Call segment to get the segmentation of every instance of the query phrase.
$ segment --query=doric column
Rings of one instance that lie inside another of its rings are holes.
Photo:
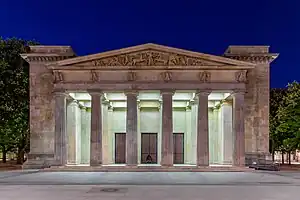
[[[89,92],[91,96],[91,126],[90,155],[90,165],[93,166],[101,165],[102,163],[102,113],[101,102],[102,92],[98,91],[91,91],[93,92]]]
[[[108,139],[110,142],[108,145],[108,150],[109,154],[108,157],[109,163],[107,164],[113,164],[115,161],[115,145],[112,144],[113,139],[115,136],[115,134],[113,130],[114,125],[113,120],[113,107],[111,106],[108,107],[108,112],[107,116],[108,120]]]
[[[208,96],[210,93],[210,91],[199,91],[197,92],[198,100],[198,107],[197,128],[197,166],[209,166],[209,141],[208,120]]]
[[[137,153],[137,94],[139,94],[135,91],[126,91],[127,101],[126,125],[126,164],[129,165],[137,165],[138,158]]]
[[[77,126],[78,122],[76,120],[76,109],[78,106],[77,102],[76,101],[72,99],[72,101],[68,102],[67,103],[67,112],[66,129],[67,135],[66,139],[67,143],[67,164],[70,164],[75,165],[76,163],[76,154],[81,152],[77,152],[76,145]]]
[[[184,136],[185,137],[187,137],[184,139],[185,144],[184,144],[186,148],[184,148],[184,155],[187,155],[183,157],[186,159],[185,160],[184,163],[189,164],[193,164],[192,162],[194,153],[193,148],[193,144],[194,138],[192,136],[192,126],[191,128],[192,122],[192,118],[191,105],[190,105],[186,107],[186,123],[185,128],[186,132]]]
[[[137,156],[137,160],[138,164],[141,164],[141,149],[142,151],[141,146],[141,105],[139,100],[137,103],[137,151],[138,155]]]
[[[244,166],[245,164],[245,135],[244,114],[244,91],[238,91],[233,93],[233,165],[236,166]]]
[[[89,163],[90,147],[90,129],[89,131],[90,125],[90,115],[88,111],[87,112],[88,108],[84,107],[81,107],[81,142],[80,140],[81,146],[81,164],[87,164]]]
[[[222,113],[222,117],[221,124],[222,122],[223,142],[223,152],[224,150],[223,157],[223,164],[232,164],[233,146],[233,140],[232,135],[233,137],[232,130],[232,102],[228,102],[228,101],[223,103],[221,109]]]
[[[66,165],[67,161],[66,135],[66,99],[67,95],[66,95],[65,91],[56,91],[54,92],[55,104],[55,154],[55,159],[57,163],[57,165]]]
[[[108,128],[108,113],[109,101],[103,101],[102,104],[102,140],[102,164],[105,165],[110,164],[110,134]]]
[[[174,91],[161,91],[162,99],[162,146],[161,165],[166,166],[172,166],[173,164],[173,116],[172,101],[172,97],[174,93]]]

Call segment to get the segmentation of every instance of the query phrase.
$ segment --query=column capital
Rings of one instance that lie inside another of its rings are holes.
[[[193,100],[190,100],[190,105],[197,105],[199,101],[198,98],[194,98]]]
[[[113,105],[112,107],[109,103],[108,110],[109,112],[113,112]]]
[[[222,106],[225,105],[232,105],[233,101],[232,103],[232,100],[226,100],[222,102]]]
[[[102,99],[101,103],[104,105],[110,105],[110,101],[105,99]]]
[[[125,90],[124,93],[126,96],[131,95],[139,96],[137,95],[139,94],[138,90]]]
[[[72,106],[74,105],[79,106],[80,105],[78,100],[73,99],[69,99],[69,101],[70,102],[66,103]]]
[[[211,94],[212,90],[206,89],[204,90],[197,90],[195,94],[197,95],[195,96],[200,96],[198,95],[205,96],[209,96],[207,95]]]
[[[245,95],[246,94],[246,90],[244,89],[235,89],[237,90],[233,90],[231,94],[231,95],[235,96],[233,95]]]
[[[88,93],[92,96],[102,96],[103,94],[104,93],[100,90],[87,90]]]
[[[76,101],[73,97],[68,94],[66,94],[66,101],[67,105],[71,104],[73,101]]]
[[[162,95],[167,94],[174,95],[175,94],[175,90],[171,90],[167,89],[165,90],[160,90],[160,94]]]
[[[86,106],[84,106],[80,104],[79,105],[80,110],[86,110]]]
[[[53,90],[53,92],[52,92],[55,97],[61,96],[68,97],[69,96],[66,91],[67,90]]]
[[[190,105],[186,107],[186,111],[191,111],[191,105]]]

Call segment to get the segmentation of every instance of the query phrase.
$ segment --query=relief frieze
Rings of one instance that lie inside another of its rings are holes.
[[[53,77],[54,83],[58,83],[63,82],[63,76],[62,72],[58,71],[53,71]]]
[[[127,76],[127,80],[130,81],[135,81],[137,77],[136,72],[128,72]]]
[[[168,72],[163,72],[161,73],[161,77],[163,80],[163,81],[167,82],[172,80],[172,73],[167,71]]]
[[[143,50],[145,51],[140,51],[132,53],[118,55],[114,56],[92,61],[93,66],[199,66],[212,65],[216,65],[216,63],[197,58],[189,56],[172,53],[156,51],[152,50]]]
[[[99,80],[99,76],[95,70],[91,70],[91,80],[94,82],[98,82]]]
[[[211,77],[211,73],[206,71],[202,71],[204,72],[199,72],[199,80],[202,82],[210,82]]]
[[[239,71],[235,73],[235,78],[236,82],[246,82],[247,80],[247,71],[242,70],[244,71]]]

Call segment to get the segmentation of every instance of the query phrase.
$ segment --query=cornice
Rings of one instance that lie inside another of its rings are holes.
[[[55,64],[59,66],[64,66],[77,64],[87,62],[91,62],[92,65],[99,66],[118,66],[116,65],[124,66],[128,65],[132,66],[149,65],[161,65],[166,66],[171,63],[173,65],[193,65],[202,66],[208,63],[215,63],[227,65],[250,66],[254,64],[245,62],[229,59],[225,57],[212,55],[175,48],[161,45],[154,44],[148,43],[150,44],[146,44],[129,47],[90,55],[82,56],[76,58],[58,62]]]
[[[77,71],[87,70],[104,71],[108,71],[112,70],[135,72],[141,70],[193,70],[220,70],[218,69],[227,70],[243,70],[252,69],[255,67],[251,66],[232,66],[228,65],[220,66],[172,66],[142,66],[138,68],[133,68],[129,66],[98,66],[86,65],[88,66],[81,65],[61,66],[57,66],[54,61],[54,63],[51,63],[47,64],[48,69],[54,70]],[[134,73],[127,74],[134,79]],[[202,73],[201,77],[205,78],[207,77],[207,73],[204,77]]]
[[[244,61],[254,63],[266,63],[264,64],[270,63],[276,59],[279,55],[280,54],[272,53],[253,54],[245,55],[233,54],[229,54],[225,53],[224,55],[225,57],[241,61]]]
[[[73,58],[74,56],[67,55],[69,56],[63,55],[44,55],[46,54],[38,55],[34,55],[24,54],[20,56],[28,62],[54,62],[64,60],[69,58]]]

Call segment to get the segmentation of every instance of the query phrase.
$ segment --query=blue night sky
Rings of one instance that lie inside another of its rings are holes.
[[[154,43],[212,54],[221,55],[229,45],[270,45],[272,53],[280,53],[280,57],[271,65],[271,87],[284,87],[289,82],[296,80],[300,81],[300,39],[300,0],[255,0],[249,1],[235,0],[219,1],[209,0],[205,1],[197,0],[138,0],[53,0],[49,1],[37,0],[2,0],[0,6],[0,37],[19,37],[27,39],[34,39],[45,45],[71,45],[78,55],[88,54],[151,42]]]

